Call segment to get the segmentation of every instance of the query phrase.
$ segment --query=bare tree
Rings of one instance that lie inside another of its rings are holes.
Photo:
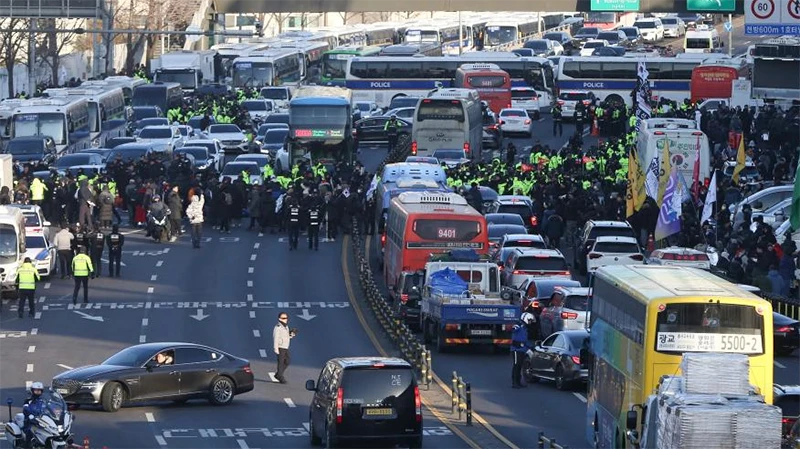
[[[344,12],[340,12],[338,13],[342,20],[342,25],[347,25],[349,20],[353,18],[354,14],[358,14],[356,13]]]
[[[49,31],[42,33],[37,54],[41,55],[41,59],[48,68],[49,66],[51,78],[48,82],[54,86],[59,86],[59,72],[63,50],[72,45],[78,35],[74,33],[59,33],[55,30],[64,28],[61,19],[50,18],[46,19],[38,19],[40,22],[40,26]],[[82,27],[85,20],[81,20],[73,25],[76,28]],[[31,90],[35,87],[31,85]]]
[[[29,35],[27,31],[28,25],[28,20],[17,18],[4,18],[0,20],[0,28],[11,30],[21,30],[17,32],[13,31],[7,31],[0,34],[0,62],[7,71],[8,79],[8,97],[13,97],[16,95],[14,83],[14,73],[16,64],[24,62],[27,58],[26,45]]]
[[[281,13],[270,13],[268,21],[264,25],[265,30],[269,24],[274,23],[277,29],[277,34],[284,32],[283,31],[283,27],[287,14]]]

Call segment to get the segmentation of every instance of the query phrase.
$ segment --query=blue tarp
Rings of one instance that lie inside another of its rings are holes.
[[[470,262],[476,262],[480,261],[480,255],[473,249],[458,249],[450,251],[451,258],[455,261]]]
[[[468,284],[453,270],[446,268],[445,269],[435,272],[430,275],[429,285],[432,292],[445,294],[448,295],[460,295],[468,290]]]

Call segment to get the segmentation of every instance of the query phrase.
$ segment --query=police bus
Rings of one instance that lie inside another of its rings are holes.
[[[277,48],[250,54],[250,56],[237,58],[232,63],[232,88],[258,88],[266,86],[274,86],[299,83],[302,79],[305,72],[303,55],[295,49]]]
[[[532,16],[527,16],[523,15],[516,18],[493,20],[487,22],[484,42],[485,48],[494,48],[522,43],[526,38],[532,38],[535,34],[544,30],[544,19],[538,15]]]
[[[322,57],[322,68],[321,83],[325,85],[341,86],[345,86],[345,77],[348,60],[355,57],[376,56],[381,53],[382,46],[375,45],[371,46],[341,46],[329,51],[325,52]]]
[[[396,96],[413,96],[422,97],[437,87],[455,87],[456,70],[463,64],[476,63],[494,64],[510,75],[512,87],[530,87],[540,94],[540,101],[546,105],[552,102],[555,81],[552,64],[547,58],[529,57],[522,57],[509,52],[484,52],[468,52],[458,57],[445,56],[441,57],[355,57],[348,61],[345,85],[352,90],[355,101],[372,101],[383,107],[388,106]]]
[[[477,161],[481,161],[482,141],[482,112],[480,98],[478,92],[472,89],[447,88],[434,91],[426,98],[420,100],[414,113],[414,122],[412,128],[412,141],[411,150],[413,155],[426,156],[432,156],[436,150],[463,150],[466,156]]]
[[[132,106],[158,106],[165,115],[170,109],[182,107],[183,102],[183,91],[179,83],[170,83],[155,82],[138,86],[133,90]]]
[[[52,98],[39,98],[22,101],[14,110],[10,122],[10,138],[33,136],[49,136],[54,140],[58,154],[70,153],[84,149],[90,146],[91,138],[89,119],[89,110],[87,98],[79,96],[68,96]]]
[[[77,97],[81,96],[88,99],[90,138],[93,146],[98,147],[104,146],[107,139],[113,137],[121,137],[125,135],[126,113],[125,97],[122,89],[118,87],[108,87],[84,88],[55,88],[47,89],[43,92],[46,96],[53,97],[73,96]]]

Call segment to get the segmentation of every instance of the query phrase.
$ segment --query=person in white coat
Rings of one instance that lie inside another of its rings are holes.
[[[200,241],[202,234],[202,230],[204,219],[204,215],[203,211],[204,207],[204,196],[200,195],[193,195],[190,203],[186,210],[186,215],[191,225],[191,229],[192,243],[194,248],[200,248]]]

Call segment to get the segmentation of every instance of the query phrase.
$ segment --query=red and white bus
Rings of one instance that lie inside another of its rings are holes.
[[[474,64],[466,64],[462,65],[456,70],[454,87],[460,88],[473,89],[477,91],[481,101],[485,101],[493,112],[497,114],[503,109],[511,107],[511,77],[507,72],[500,69],[498,65],[486,63],[483,64],[478,63]]]
[[[584,21],[584,27],[596,27],[605,30],[611,30],[623,27],[632,27],[637,17],[637,12],[588,12]]]
[[[455,249],[471,249],[480,254],[487,254],[489,249],[488,234],[485,218],[467,203],[463,197],[455,193],[427,192],[405,192],[392,199],[389,208],[387,225],[381,240],[384,247],[384,276],[388,289],[392,288],[403,271],[423,270],[432,253],[441,253]]]
[[[691,101],[694,102],[705,99],[719,98],[730,99],[733,95],[733,81],[739,78],[749,78],[750,71],[748,65],[741,64],[716,63],[699,65],[692,70],[691,83]]]

